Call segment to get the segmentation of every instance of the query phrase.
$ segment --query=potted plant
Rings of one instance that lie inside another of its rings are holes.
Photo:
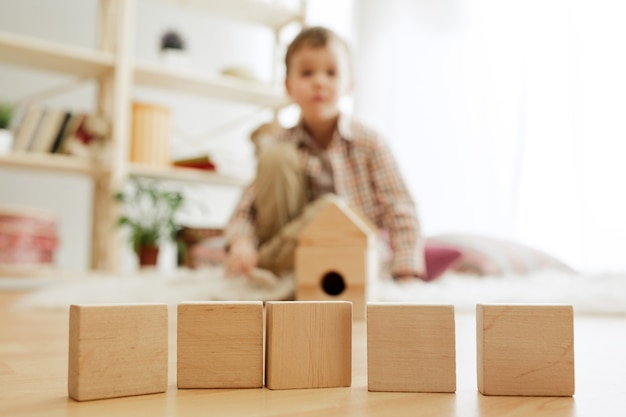
[[[12,145],[13,137],[12,133],[9,129],[10,124],[14,113],[14,108],[12,105],[5,103],[0,103],[0,154],[8,153]]]
[[[115,194],[114,198],[123,205],[123,213],[119,218],[117,222],[118,227],[130,228],[130,241],[134,251],[137,255],[141,266],[156,265],[160,243],[166,239],[175,241],[178,227],[175,222],[175,215],[183,203],[183,196],[180,192],[161,189],[156,181],[141,180],[132,178],[126,189]]]

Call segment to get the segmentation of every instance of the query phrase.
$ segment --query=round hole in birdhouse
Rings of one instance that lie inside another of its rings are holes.
[[[321,283],[322,288],[326,294],[335,296],[339,295],[344,291],[346,287],[344,279],[340,274],[334,271],[326,273],[322,278]]]

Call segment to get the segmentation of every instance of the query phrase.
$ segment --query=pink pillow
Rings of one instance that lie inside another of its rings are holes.
[[[499,276],[528,274],[543,269],[549,269],[567,272],[575,272],[572,268],[553,256],[539,250],[519,243],[492,237],[473,234],[448,234],[428,237],[426,241],[426,246],[438,245],[440,247],[458,250],[461,254],[460,258],[449,269],[458,273],[467,273],[482,276]]]
[[[425,255],[426,274],[423,278],[424,281],[429,281],[433,280],[441,275],[452,266],[452,264],[462,256],[462,252],[456,248],[427,241],[425,242],[424,257]]]

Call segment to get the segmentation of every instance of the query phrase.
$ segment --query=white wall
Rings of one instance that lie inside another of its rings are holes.
[[[497,236],[524,243],[555,255],[582,271],[598,272],[625,271],[626,265],[623,248],[626,237],[626,198],[621,191],[626,172],[624,163],[626,127],[622,119],[626,111],[626,56],[623,52],[626,28],[623,24],[626,4],[618,0],[552,0],[547,2],[520,0],[361,0],[356,3],[355,24],[357,36],[355,115],[387,135],[419,207],[426,234],[475,233]]]

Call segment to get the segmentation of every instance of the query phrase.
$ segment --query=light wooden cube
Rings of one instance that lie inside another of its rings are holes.
[[[321,287],[299,287],[297,290],[296,300],[301,301],[347,301],[352,303],[353,307],[353,319],[356,321],[362,321],[365,317],[365,294],[366,290],[362,287],[356,286],[348,286],[339,296],[329,296],[319,289]]]
[[[211,302],[183,303],[178,306],[177,372],[178,388],[259,388],[263,386],[263,303],[259,302]]]
[[[69,396],[75,400],[80,401],[166,392],[168,382],[168,310],[165,304],[139,304],[137,305],[70,305],[69,338],[68,388]]]
[[[456,364],[454,307],[450,305],[419,305],[367,303],[367,353],[368,387],[370,391],[420,392],[438,392],[451,393],[456,391]]]
[[[297,301],[295,302],[268,302],[266,307],[267,327],[266,386],[271,389],[321,388],[328,387],[347,387],[351,385],[352,356],[352,303],[344,301],[321,301],[317,302]]]
[[[477,305],[477,364],[478,390],[485,395],[540,396],[572,396],[575,390],[574,365],[573,312],[572,306],[542,305]]]

